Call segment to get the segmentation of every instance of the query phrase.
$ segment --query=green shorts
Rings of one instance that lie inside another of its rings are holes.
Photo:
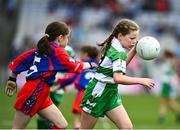
[[[161,95],[164,97],[169,97],[170,95],[171,88],[169,84],[165,83],[164,82],[162,86]]]
[[[174,99],[177,97],[177,90],[175,89],[171,89],[173,88],[169,85],[171,84],[165,83],[162,84],[161,96],[164,97]]]
[[[81,106],[83,110],[84,111],[97,118],[100,117],[104,117],[107,111],[111,110],[118,106],[122,105],[122,103],[120,95],[118,93],[118,89],[116,84],[110,84],[99,82],[95,79],[93,79],[88,85],[85,92]]]

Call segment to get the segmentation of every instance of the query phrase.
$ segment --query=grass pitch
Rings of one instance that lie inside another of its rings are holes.
[[[124,106],[126,109],[133,123],[135,129],[180,129],[180,124],[176,123],[175,119],[175,115],[169,110],[167,114],[167,119],[165,123],[163,124],[159,124],[157,120],[158,119],[159,103],[159,97],[151,95],[146,94],[143,94],[139,95],[122,95],[122,99]],[[12,107],[15,101],[16,96],[11,97],[7,97],[1,90],[0,95],[0,129],[8,129],[12,128],[13,119],[15,110]],[[71,113],[71,109],[76,92],[66,92],[63,98],[63,102],[59,107],[69,124],[68,128],[70,129],[73,128],[73,114]],[[107,119],[99,119],[97,123],[95,128],[106,129],[114,129],[116,128],[114,124],[110,121]],[[36,129],[36,116],[34,116],[28,125],[27,128],[32,129]]]

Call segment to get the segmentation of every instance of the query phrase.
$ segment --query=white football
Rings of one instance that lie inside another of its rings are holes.
[[[136,46],[136,51],[139,57],[140,57],[145,60],[151,60],[158,57],[158,56],[160,52],[160,45],[157,39],[151,36],[145,36],[141,38],[138,42]]]

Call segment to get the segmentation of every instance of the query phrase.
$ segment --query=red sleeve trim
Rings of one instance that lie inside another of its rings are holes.
[[[62,65],[66,67],[69,71],[70,72],[78,72],[78,73],[82,72],[83,68],[83,63],[79,61],[77,61],[73,59],[72,60],[72,56],[71,58],[67,53],[64,48],[60,47],[56,49],[55,50],[55,54],[58,60],[61,64]]]

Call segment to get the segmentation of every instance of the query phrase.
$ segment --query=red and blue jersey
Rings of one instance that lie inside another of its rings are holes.
[[[94,77],[95,71],[94,69],[87,69],[85,70],[84,70],[80,73],[79,74],[75,73],[76,74],[72,73],[69,73],[64,77],[58,79],[57,81],[58,85],[59,83],[61,88],[73,83],[74,83],[76,89],[79,91],[86,89],[87,86],[90,80]],[[84,62],[97,62],[94,60],[87,60]]]
[[[53,47],[53,52],[51,56],[44,55],[41,57],[38,56],[38,53],[36,48],[28,51],[24,53],[19,56],[13,61],[11,63],[9,66],[10,70],[12,70],[13,73],[18,74],[24,71],[27,71],[27,74],[26,79],[29,80],[40,78],[44,79],[47,83],[51,84],[54,82],[55,76],[57,72],[78,72],[78,73],[82,72],[83,68],[83,63],[76,61],[71,57],[69,56],[64,48],[58,46],[55,42],[50,42],[52,49]]]

